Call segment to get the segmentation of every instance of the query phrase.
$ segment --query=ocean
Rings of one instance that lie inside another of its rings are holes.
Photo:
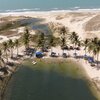
[[[19,12],[34,11],[45,11],[60,10],[72,10],[87,9],[95,9],[93,10],[98,9],[100,10],[100,0],[0,0],[0,12]]]

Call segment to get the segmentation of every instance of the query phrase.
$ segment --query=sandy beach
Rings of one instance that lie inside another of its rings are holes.
[[[24,19],[28,17],[32,18],[41,19],[43,20],[41,21],[35,21],[35,23],[47,24],[52,22],[56,24],[59,23],[67,27],[68,27],[69,31],[69,32],[73,32],[74,31],[83,39],[85,39],[87,37],[89,38],[96,37],[100,38],[100,33],[99,35],[100,27],[100,23],[99,25],[100,20],[100,16],[99,11],[95,12],[96,11],[78,11],[74,12],[70,11],[52,11],[50,12],[22,12],[16,13],[18,12],[14,13],[1,13],[0,16],[1,14],[0,23],[2,24],[6,22],[7,21],[15,21],[19,19]],[[23,32],[23,28],[16,28],[18,29],[14,28],[16,29],[10,30],[10,34],[11,33],[13,34],[9,36],[9,38],[13,39],[14,38],[18,38],[19,34],[18,36],[14,36],[14,31],[16,34],[16,35],[21,32]],[[2,36],[4,33],[1,36],[0,34],[0,38],[4,38],[0,40],[0,44],[3,41],[7,40],[8,37],[7,36]],[[6,33],[4,34],[6,35]]]
[[[59,11],[55,12],[34,12],[12,13],[1,13],[0,16],[1,14],[0,22],[1,24],[5,22],[6,21],[5,18],[7,18],[7,20],[14,21],[18,20],[18,19],[27,17],[39,19],[41,19],[43,20],[37,23],[44,24],[46,24],[45,25],[52,22],[55,24],[59,23],[67,27],[68,27],[69,33],[73,32],[74,30],[80,37],[80,38],[84,39],[88,37],[89,38],[96,37],[100,38],[100,13],[98,10],[97,12],[93,11],[80,11],[74,12]],[[100,69],[98,70],[99,69],[95,67],[91,67],[91,65],[90,64],[85,62],[86,61],[82,59],[77,61],[77,60],[73,58],[71,58],[77,62],[79,62],[85,70],[87,74],[90,78],[91,80],[95,81],[95,82],[98,86],[100,89]],[[14,40],[20,38],[21,35],[19,34],[17,36],[17,33],[20,33],[24,32],[24,28],[22,27],[18,27],[20,28],[15,29],[17,28],[13,29],[16,31],[16,35],[12,33],[12,35],[5,35],[1,34],[0,37],[0,43],[1,43],[10,39]],[[60,47],[55,47],[57,48],[53,48],[53,51],[60,54],[61,56],[62,52],[62,51]],[[78,50],[78,55],[84,55],[84,52],[83,47],[79,52]],[[67,53],[73,57],[73,55],[74,51],[65,51],[65,53]],[[22,54],[24,50],[24,47],[20,47],[19,50],[19,54]],[[50,51],[47,56],[48,58],[50,54]],[[58,36],[60,35],[58,34],[54,33]],[[16,50],[14,52],[16,55]],[[12,29],[9,31],[13,31]],[[100,56],[99,59],[100,61]]]

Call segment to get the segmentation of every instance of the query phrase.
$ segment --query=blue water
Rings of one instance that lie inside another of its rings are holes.
[[[81,9],[87,9],[100,8],[100,0],[0,0],[0,10],[1,12],[8,11],[32,11],[30,10],[35,11],[41,11],[56,10],[66,10]]]

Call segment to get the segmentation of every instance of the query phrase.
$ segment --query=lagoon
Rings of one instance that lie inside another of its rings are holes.
[[[28,60],[24,62],[13,76],[8,85],[7,92],[6,90],[5,99],[3,100],[97,100],[90,89],[86,80],[85,79],[86,76],[85,75],[84,70],[80,68],[80,67],[77,63],[70,60],[59,60],[55,59],[51,60],[49,59],[44,59],[42,60],[38,60],[38,63],[35,65],[32,64],[31,61]]]

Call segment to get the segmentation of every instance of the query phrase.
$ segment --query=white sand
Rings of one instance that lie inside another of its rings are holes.
[[[91,34],[89,35],[87,34],[90,33],[92,32],[86,32],[85,32],[84,28],[86,23],[91,19],[97,15],[99,15],[99,12],[90,12],[82,11],[84,12],[80,11],[76,11],[76,14],[75,12],[71,12],[70,10],[70,12],[66,11],[53,11],[49,12],[22,12],[16,13],[18,12],[14,13],[2,13],[0,14],[2,17],[2,18],[6,16],[15,16],[16,19],[16,16],[21,16],[22,19],[22,16],[28,17],[39,18],[46,19],[41,23],[47,23],[52,22],[57,23],[57,22],[62,24],[69,28],[69,31],[72,32],[74,31],[79,34],[79,36],[83,39],[87,37],[88,36],[92,36]],[[97,35],[96,32],[99,33],[100,31],[100,30],[96,31],[92,31],[93,34],[94,33],[95,33],[94,36],[100,36],[98,33]],[[1,39],[0,42],[1,43],[3,41],[9,40],[6,38],[8,37],[3,37],[2,41]],[[18,29],[18,32],[23,32],[23,28],[22,27]],[[59,16],[61,19],[57,20],[56,18]],[[12,21],[14,18],[15,17],[12,17]],[[15,37],[13,38],[17,38],[19,37]]]

